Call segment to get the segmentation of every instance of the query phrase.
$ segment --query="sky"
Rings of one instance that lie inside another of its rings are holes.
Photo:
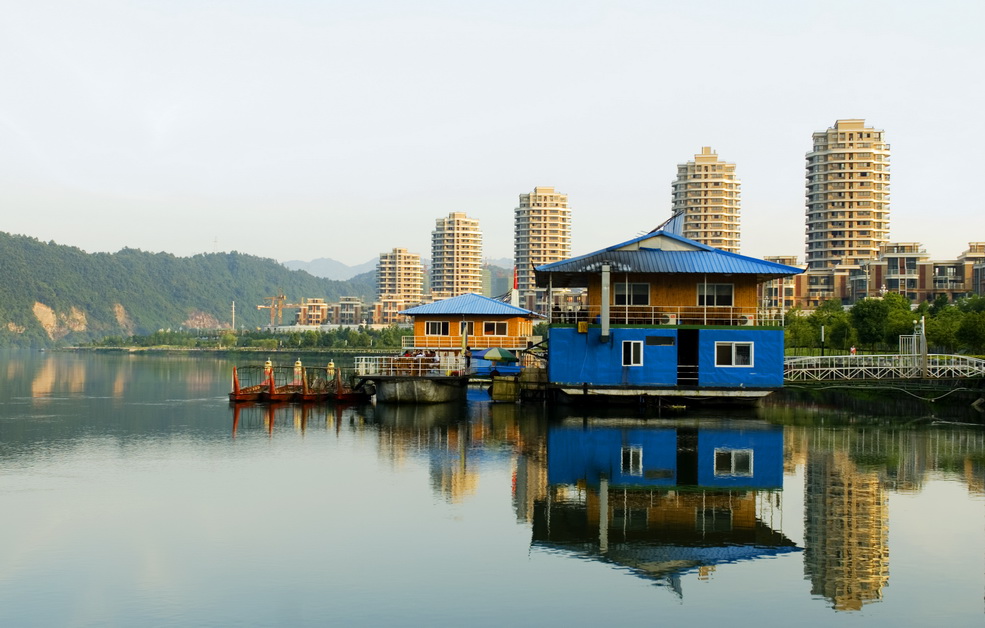
[[[973,241],[985,241],[985,203],[966,186],[980,181],[979,149],[985,130],[983,73],[985,1],[829,0],[822,2],[711,0],[693,3],[657,0],[390,1],[386,0],[0,0],[0,230],[96,252],[134,248],[183,256],[232,250],[284,261],[327,257],[355,266],[399,246],[428,258],[435,220],[460,211],[480,220],[486,258],[512,258],[513,214],[519,195],[547,185],[567,194],[572,211],[572,253],[582,254],[633,238],[669,218],[675,169],[707,145],[736,167],[742,183],[742,254],[804,256],[805,154],[811,150],[811,135],[845,118],[863,118],[891,143],[891,240],[922,243],[934,259],[954,259]]]

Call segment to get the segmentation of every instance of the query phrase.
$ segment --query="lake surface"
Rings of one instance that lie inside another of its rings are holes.
[[[249,406],[236,411],[226,401],[232,363],[218,358],[5,352],[0,400],[0,626],[210,626],[333,625],[536,626],[552,625],[981,626],[985,621],[985,429],[916,407],[910,415],[863,416],[846,407],[775,403],[763,410],[641,416],[639,411],[490,404],[481,390],[471,392],[469,403],[434,406]]]

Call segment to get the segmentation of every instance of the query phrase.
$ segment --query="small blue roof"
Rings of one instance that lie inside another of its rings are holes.
[[[518,317],[543,318],[538,314],[526,309],[513,306],[507,303],[477,294],[466,294],[403,310],[400,314],[411,316],[424,315],[492,315]]]
[[[612,273],[745,274],[756,275],[760,281],[802,273],[802,269],[720,250],[663,230],[657,230],[634,239],[589,254],[536,267],[537,286],[545,287],[550,283],[556,287],[585,285],[586,277],[600,273],[603,262],[609,263]]]

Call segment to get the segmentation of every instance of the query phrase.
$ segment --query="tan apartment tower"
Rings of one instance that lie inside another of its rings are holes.
[[[436,219],[436,227],[432,234],[431,294],[434,299],[442,299],[469,293],[482,294],[482,239],[478,220],[467,217],[464,212],[452,212],[445,218]]]
[[[735,175],[735,164],[721,161],[716,153],[709,147],[702,147],[701,153],[694,155],[693,161],[678,165],[677,179],[673,182],[673,214],[684,214],[681,235],[709,246],[738,254],[740,246],[740,209],[741,183]]]
[[[377,269],[377,291],[378,299],[398,299],[409,305],[415,305],[423,302],[424,273],[420,255],[408,252],[406,248],[394,248],[390,253],[380,253]]]
[[[533,193],[519,195],[519,204],[514,211],[515,224],[514,239],[514,262],[516,266],[519,306],[545,314],[549,307],[546,302],[546,290],[536,290],[533,267],[562,260],[571,257],[571,219],[567,194],[556,192],[553,187],[535,187]]]
[[[875,259],[881,246],[889,241],[889,174],[890,146],[884,140],[884,131],[865,126],[863,119],[839,119],[832,128],[813,134],[813,151],[807,154],[807,181],[806,260],[808,269],[832,269],[840,265],[858,266],[862,261]]]
[[[421,304],[424,300],[424,270],[420,255],[411,253],[404,248],[394,248],[391,252],[380,254],[377,266],[377,303],[379,322],[385,324],[403,322],[403,318],[398,314],[403,310]]]

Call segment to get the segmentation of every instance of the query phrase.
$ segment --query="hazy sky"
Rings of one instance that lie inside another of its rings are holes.
[[[518,195],[546,185],[568,194],[573,214],[573,253],[580,254],[631,238],[669,218],[675,168],[707,145],[736,166],[742,185],[742,252],[749,255],[794,254],[804,258],[804,158],[814,133],[842,118],[860,118],[885,131],[892,148],[891,239],[922,242],[934,258],[954,258],[972,241],[985,241],[985,204],[977,191],[981,167],[985,1],[796,1],[580,1],[192,0],[0,0],[0,229],[99,252],[131,247],[180,255],[233,250],[282,260],[327,257],[357,265],[399,245],[429,257],[434,219],[459,210],[481,221],[486,258],[512,257],[512,223]]]

